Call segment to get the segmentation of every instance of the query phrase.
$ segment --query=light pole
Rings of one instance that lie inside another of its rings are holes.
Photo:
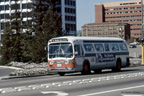
[[[126,35],[127,39],[126,37],[127,41],[128,45],[129,43],[129,37],[130,36]]]
[[[120,36],[123,40],[123,34],[122,33],[123,31],[121,27],[119,28]]]
[[[143,42],[144,44],[143,35],[143,0],[141,0],[141,34],[142,46],[142,64],[144,64],[144,49]]]

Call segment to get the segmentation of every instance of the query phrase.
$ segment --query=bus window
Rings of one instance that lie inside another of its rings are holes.
[[[127,50],[127,48],[126,44],[122,43],[120,43],[119,46],[121,50]]]
[[[79,45],[75,45],[74,48],[75,48],[75,52],[77,52],[77,55],[75,56],[80,56],[80,46]]]
[[[95,44],[95,47],[96,51],[104,51],[103,45],[101,44]]]
[[[109,44],[104,44],[105,50],[105,51],[109,51]]]
[[[117,44],[113,43],[111,43],[110,46],[111,50],[114,51],[119,51],[119,48]]]
[[[87,52],[91,52],[94,51],[92,44],[84,44],[84,47]]]

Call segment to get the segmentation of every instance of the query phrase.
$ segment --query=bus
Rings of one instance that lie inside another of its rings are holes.
[[[48,72],[55,72],[59,74],[60,76],[64,76],[66,74],[64,73],[75,72],[80,72],[83,74],[90,74],[92,70],[93,71],[96,73],[98,73],[100,72],[104,69],[112,69],[112,71],[120,71],[122,67],[127,67],[130,65],[129,58],[129,52],[125,40],[119,38],[107,37],[86,37],[66,36],[62,36],[64,37],[59,37],[53,38],[48,41]]]

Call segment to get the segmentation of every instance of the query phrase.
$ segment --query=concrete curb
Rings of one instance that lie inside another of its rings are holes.
[[[18,70],[23,68],[14,67],[10,66],[0,66],[2,68],[8,68]]]
[[[43,76],[52,75],[56,75],[56,72],[55,74],[53,73],[54,74],[49,74],[39,75],[27,76],[6,76],[0,77],[0,81],[1,80],[13,79],[18,78],[23,78],[36,77]]]

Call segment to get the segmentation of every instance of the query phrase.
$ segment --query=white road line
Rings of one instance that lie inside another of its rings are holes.
[[[144,87],[144,85],[140,85],[142,86],[137,86],[125,88],[118,89],[105,91],[94,93],[82,95],[78,95],[81,96],[93,96],[103,94],[114,92],[125,90],[138,88],[143,87]]]
[[[122,96],[144,96],[142,95],[138,94],[132,95],[134,94],[127,95],[129,94],[122,94]]]

